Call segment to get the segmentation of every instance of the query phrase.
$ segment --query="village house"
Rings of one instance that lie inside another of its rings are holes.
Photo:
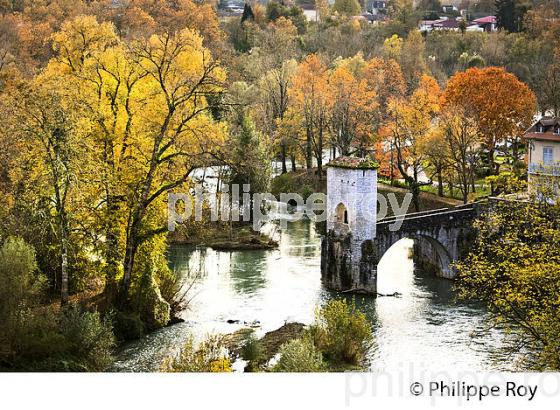
[[[463,17],[446,17],[436,20],[421,20],[419,26],[419,31],[426,32],[442,30],[459,31],[461,26],[462,21],[466,21],[466,31],[485,32],[492,32],[497,30],[496,16],[486,16],[469,22]]]
[[[365,7],[367,12],[374,15],[381,14],[386,14],[387,8],[387,1],[383,0],[370,0],[366,2],[366,7]]]
[[[435,20],[423,20],[420,22],[419,29],[422,32],[438,31],[443,30],[457,31],[460,29],[460,25],[461,19],[449,18],[446,17],[441,19]]]
[[[476,31],[489,32],[493,32],[497,30],[497,20],[495,16],[487,16],[485,17],[479,18],[472,21],[467,27],[467,31]]]
[[[525,133],[524,138],[527,144],[528,184],[529,193],[544,192],[557,196],[560,194],[560,117],[545,117],[540,119],[531,126]]]
[[[457,6],[453,5],[442,5],[442,11],[445,13],[456,13],[459,11]]]

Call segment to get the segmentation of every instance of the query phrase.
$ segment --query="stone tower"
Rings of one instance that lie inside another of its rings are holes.
[[[340,157],[327,164],[327,233],[322,239],[321,262],[322,279],[327,288],[342,291],[347,290],[376,293],[377,252],[373,241],[376,235],[377,193],[377,164],[369,158]]]

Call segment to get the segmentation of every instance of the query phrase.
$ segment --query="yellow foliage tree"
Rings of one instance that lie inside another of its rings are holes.
[[[388,118],[386,125],[389,137],[396,151],[396,166],[408,185],[413,197],[412,201],[416,210],[420,211],[419,198],[419,188],[427,182],[420,182],[420,174],[425,157],[422,148],[424,139],[429,136],[433,126],[433,122],[439,110],[439,103],[441,91],[436,81],[431,77],[425,75],[420,78],[419,86],[409,98],[394,98],[389,101]]]
[[[174,34],[154,35],[145,40],[139,40],[126,47],[114,38],[114,33],[106,24],[100,24],[88,17],[81,17],[64,25],[62,31],[55,36],[55,46],[59,53],[46,70],[46,74],[58,79],[63,72],[68,87],[80,90],[80,101],[87,114],[86,137],[93,149],[91,168],[92,201],[97,199],[96,209],[103,209],[100,219],[106,246],[105,255],[109,288],[122,274],[121,289],[122,300],[126,301],[138,251],[154,237],[167,231],[163,211],[165,194],[186,183],[191,173],[224,137],[224,127],[213,120],[207,96],[220,94],[226,73],[202,45],[202,37],[192,30],[186,29]],[[87,46],[74,40],[83,35],[88,39]]]

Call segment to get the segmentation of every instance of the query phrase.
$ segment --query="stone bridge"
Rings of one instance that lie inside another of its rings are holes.
[[[389,249],[393,245],[400,240],[406,238],[414,239],[414,258],[416,265],[427,271],[433,272],[438,276],[452,279],[456,276],[450,264],[463,258],[474,240],[473,222],[481,213],[483,207],[479,204],[470,204],[451,208],[447,208],[408,214],[401,216],[386,218],[376,222],[376,236],[374,241],[378,262]],[[397,222],[403,223],[399,228]]]
[[[414,240],[414,259],[416,266],[437,276],[452,279],[456,276],[451,264],[465,256],[474,239],[473,221],[480,216],[485,207],[480,204],[469,204],[452,208],[445,208],[385,218],[377,222],[374,240],[364,240],[358,253],[352,233],[345,224],[338,224],[323,238],[322,255],[322,265],[323,279],[327,287],[337,290],[376,293],[377,285],[377,266],[383,256],[396,242],[406,238]]]
[[[471,204],[455,207],[414,213],[376,220],[378,196],[377,189],[377,164],[366,159],[350,157],[340,157],[327,164],[327,211],[326,234],[322,239],[321,260],[322,279],[326,287],[341,291],[357,291],[369,293],[377,293],[377,267],[380,260],[390,247],[401,239],[410,238],[414,240],[414,258],[417,266],[425,270],[433,271],[438,277],[455,278],[452,263],[463,258],[473,242],[474,236],[473,222],[485,208],[485,204]]]

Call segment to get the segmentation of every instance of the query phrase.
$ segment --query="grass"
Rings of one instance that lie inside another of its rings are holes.
[[[489,196],[491,193],[490,186],[486,183],[484,179],[480,179],[475,181],[476,189],[474,196],[472,192],[469,193],[469,199],[475,200]],[[451,198],[459,200],[463,199],[462,195],[459,189],[455,188],[452,194],[448,186],[444,186],[443,191],[443,197]],[[437,195],[438,193],[438,187],[434,185],[429,185],[421,187],[421,191],[431,193]]]
[[[477,201],[476,200],[486,197],[490,194],[490,186],[486,183],[484,179],[479,179],[475,181],[476,189],[476,193],[469,192],[469,199]],[[453,189],[453,193],[446,184],[443,188],[443,198],[448,198],[462,201],[463,199],[461,192],[458,188]],[[383,184],[395,186],[399,188],[408,189],[408,185],[400,180],[393,180],[393,183],[388,179],[379,176],[379,182]],[[438,196],[438,186],[434,185],[425,185],[420,187],[420,191]]]

